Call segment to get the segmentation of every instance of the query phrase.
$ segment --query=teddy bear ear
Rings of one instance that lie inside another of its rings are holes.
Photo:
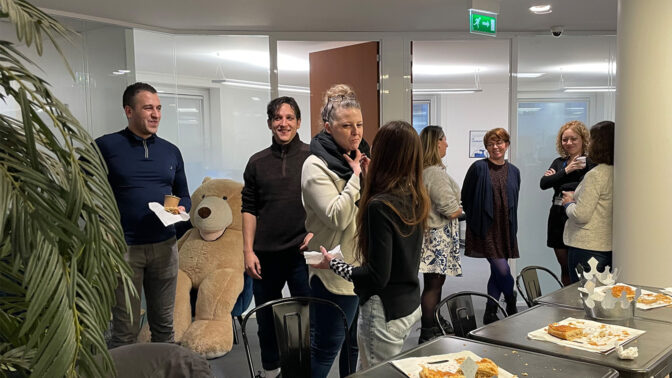
[[[206,183],[206,182],[211,180],[211,177],[207,176],[203,179],[202,184]]]

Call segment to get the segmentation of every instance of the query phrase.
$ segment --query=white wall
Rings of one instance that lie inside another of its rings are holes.
[[[457,182],[461,184],[470,165],[478,159],[469,158],[469,130],[489,130],[494,128],[501,127],[508,130],[508,118],[509,106],[508,99],[509,91],[507,83],[482,84],[483,92],[468,94],[440,94],[440,120],[439,125],[443,127],[448,143],[448,147],[444,163],[448,172]]]

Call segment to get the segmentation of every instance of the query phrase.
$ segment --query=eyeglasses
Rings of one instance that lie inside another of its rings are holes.
[[[502,140],[499,140],[499,141],[487,143],[485,146],[487,147],[485,148],[491,148],[496,146],[501,148],[502,147],[506,144],[506,142]]]

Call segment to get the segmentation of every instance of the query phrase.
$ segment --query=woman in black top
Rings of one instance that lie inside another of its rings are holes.
[[[563,242],[563,233],[567,216],[562,205],[562,191],[574,191],[585,174],[596,165],[585,156],[589,142],[589,131],[581,121],[571,121],[561,126],[556,139],[556,148],[560,157],[555,159],[540,181],[540,186],[542,190],[553,188],[554,192],[548,219],[547,238],[547,246],[554,249],[557,260],[561,267],[561,280],[564,285],[568,285],[570,281],[568,265],[568,248]]]
[[[424,226],[427,218],[430,204],[422,179],[422,149],[419,137],[411,125],[402,121],[393,121],[383,126],[378,132],[373,143],[371,160],[358,210],[357,256],[363,265],[354,267],[338,259],[334,259],[322,248],[324,259],[316,268],[329,268],[346,279],[353,281],[360,305],[360,315],[358,323],[359,369],[369,367],[399,353],[412,325],[420,319],[420,293],[418,275]]]

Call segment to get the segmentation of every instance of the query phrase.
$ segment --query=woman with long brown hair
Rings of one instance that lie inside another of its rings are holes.
[[[445,282],[446,276],[462,276],[459,249],[459,227],[458,218],[462,213],[460,198],[460,187],[447,172],[442,160],[446,153],[448,145],[444,131],[440,126],[425,126],[420,134],[423,151],[423,181],[428,193],[431,203],[426,229],[423,241],[420,271],[423,275],[424,283],[421,299],[422,316],[419,344],[443,334],[434,318],[434,310],[441,298],[442,287]],[[452,328],[450,324],[442,318],[443,327],[449,332]]]
[[[420,293],[418,275],[424,226],[429,212],[429,201],[422,179],[423,165],[420,139],[411,125],[402,121],[392,121],[383,126],[378,132],[373,142],[370,166],[367,174],[357,217],[357,256],[362,266],[356,267],[339,259],[334,259],[321,247],[324,259],[316,268],[330,269],[342,277],[354,283],[355,292],[359,298],[360,312],[357,337],[359,348],[359,360],[358,369],[370,367],[399,353],[412,325],[420,319]]]
[[[576,270],[577,265],[581,264],[586,271],[590,269],[588,262],[593,257],[598,261],[597,270],[602,272],[606,266],[612,266],[612,231],[614,146],[615,124],[611,121],[601,121],[590,128],[590,142],[588,154],[597,165],[587,173],[575,191],[564,191],[562,203],[568,216],[563,235],[564,243],[569,247],[568,254],[568,266],[572,283],[580,280]]]

